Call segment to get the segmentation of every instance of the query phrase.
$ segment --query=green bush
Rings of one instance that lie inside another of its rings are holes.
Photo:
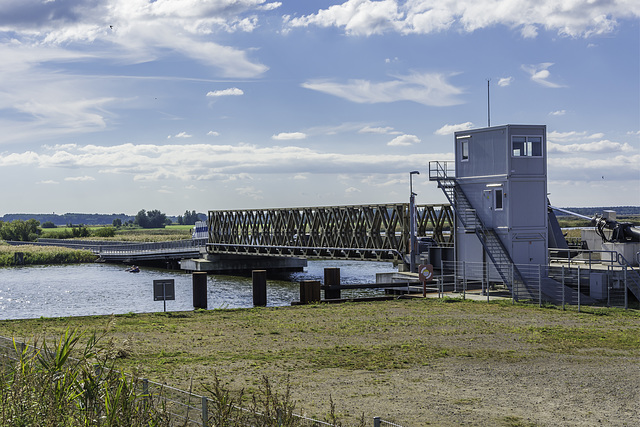
[[[96,230],[94,230],[92,234],[97,237],[107,238],[110,237],[114,237],[117,230],[113,227],[104,227]]]
[[[14,341],[14,347],[19,356],[16,363],[5,362],[0,379],[0,425],[13,426],[164,426],[169,424],[167,415],[153,406],[153,401],[141,391],[140,380],[134,376],[128,376],[114,369],[114,363],[108,347],[101,349],[97,345],[103,336],[90,335],[84,348],[78,348],[83,334],[68,329],[52,347],[44,340],[40,349],[28,346],[21,348]]]

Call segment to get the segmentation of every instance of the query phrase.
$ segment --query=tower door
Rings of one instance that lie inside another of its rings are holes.
[[[493,190],[483,190],[483,213],[485,214],[480,216],[483,221],[486,228],[493,229],[494,227],[494,223],[493,218],[494,214],[493,209],[494,204],[493,195]]]

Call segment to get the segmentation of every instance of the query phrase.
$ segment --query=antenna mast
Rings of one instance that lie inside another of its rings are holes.
[[[487,109],[488,127],[492,126],[491,125],[490,118],[490,79],[487,79]]]

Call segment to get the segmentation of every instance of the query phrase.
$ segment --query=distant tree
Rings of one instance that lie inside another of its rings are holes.
[[[135,218],[135,224],[143,228],[164,228],[167,223],[167,219],[166,215],[158,210],[154,210],[146,211],[144,209],[139,211]]]
[[[118,228],[122,226],[122,220],[119,218],[115,218],[112,223],[113,227],[114,227]]]
[[[47,222],[43,222],[41,226],[43,227],[41,228],[56,228],[57,226],[51,221],[45,221]]]
[[[30,219],[26,221],[20,220],[16,220],[9,222],[0,224],[0,238],[4,240],[23,241],[35,241],[41,233],[40,223],[34,219]]]
[[[143,228],[151,228],[149,224],[149,217],[147,216],[147,212],[143,209],[136,214],[134,221],[135,224]]]
[[[200,215],[195,212],[197,211],[194,210],[190,212],[189,210],[186,210],[183,216],[178,216],[178,224],[190,225],[194,225],[196,222],[200,220]]]

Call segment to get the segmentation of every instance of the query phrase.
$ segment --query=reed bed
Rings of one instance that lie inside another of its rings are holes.
[[[82,263],[94,262],[98,257],[89,250],[81,250],[61,247],[28,245],[14,246],[0,244],[0,267],[7,267],[19,265],[38,265],[59,264]],[[16,253],[23,253],[22,262],[16,257]]]

